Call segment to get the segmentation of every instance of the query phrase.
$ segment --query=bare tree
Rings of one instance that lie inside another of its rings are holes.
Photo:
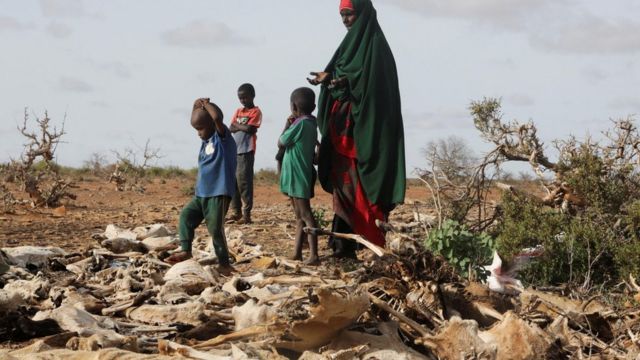
[[[75,195],[70,190],[72,184],[68,179],[63,179],[59,172],[58,167],[53,160],[55,152],[61,140],[62,136],[66,134],[64,130],[65,116],[60,130],[51,126],[51,121],[46,110],[43,118],[36,118],[37,130],[30,130],[28,126],[29,120],[28,109],[25,108],[23,124],[17,130],[28,140],[24,145],[25,149],[20,159],[12,161],[8,168],[12,178],[17,181],[22,191],[28,193],[33,206],[57,206],[63,198],[75,199]]]
[[[146,172],[153,162],[161,158],[160,152],[160,148],[153,148],[150,144],[150,139],[147,139],[145,146],[138,151],[128,148],[121,152],[117,151],[113,151],[117,160],[112,173],[109,178],[109,182],[116,183],[116,191],[124,191],[129,190],[142,192],[146,191],[141,181],[144,177]]]
[[[429,167],[425,169],[418,169],[419,178],[430,190],[433,204],[437,214],[438,226],[441,226],[444,219],[449,218],[462,223],[466,223],[473,229],[482,230],[491,224],[494,219],[489,216],[494,213],[490,205],[484,201],[489,190],[490,183],[488,174],[498,174],[497,166],[491,172],[488,168],[496,162],[486,161],[475,158],[469,148],[461,138],[453,136],[446,139],[429,143],[423,151]]]
[[[83,167],[88,170],[94,175],[97,176],[103,176],[105,171],[105,167],[107,166],[107,157],[101,153],[96,152],[91,154],[88,160],[84,161]]]

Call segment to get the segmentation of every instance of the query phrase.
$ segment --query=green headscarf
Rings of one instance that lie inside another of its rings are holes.
[[[333,74],[334,78],[346,77],[348,81],[348,89],[329,89],[323,84],[319,99],[318,122],[320,131],[323,137],[323,146],[329,146],[329,117],[334,99],[349,99],[352,105],[351,113],[355,123],[353,135],[357,153],[357,169],[365,192],[370,202],[380,205],[387,206],[404,202],[406,178],[403,124],[396,65],[392,52],[378,23],[376,11],[370,0],[352,0],[357,17],[355,22],[344,38],[325,71]],[[319,177],[324,189],[331,192],[329,165],[321,161]]]

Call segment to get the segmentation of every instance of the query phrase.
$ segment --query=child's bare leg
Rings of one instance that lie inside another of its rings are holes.
[[[303,199],[295,198],[294,200],[296,208],[304,226],[311,228],[317,228],[316,223],[314,218],[312,212],[309,199]],[[311,265],[315,265],[320,263],[318,255],[317,235],[313,234],[307,234],[307,240],[309,244],[310,255],[308,260],[304,263]]]
[[[293,207],[296,219],[295,245],[293,260],[302,260],[302,247],[304,239],[304,223],[300,215],[299,207],[296,202],[294,198],[291,198],[291,202]]]

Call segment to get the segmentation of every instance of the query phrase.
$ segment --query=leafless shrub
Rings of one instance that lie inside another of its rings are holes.
[[[444,219],[450,219],[466,224],[475,230],[482,230],[491,224],[493,211],[491,204],[487,204],[485,200],[490,188],[491,173],[497,174],[497,165],[492,172],[489,168],[497,163],[483,159],[478,159],[473,156],[471,151],[466,145],[463,140],[457,137],[450,137],[449,139],[432,142],[425,148],[424,153],[429,167],[425,169],[418,169],[419,178],[430,190],[433,204],[437,214],[438,227],[442,226]]]
[[[24,145],[25,150],[19,160],[13,160],[6,168],[7,175],[3,181],[15,181],[21,190],[27,193],[33,206],[58,206],[63,198],[75,199],[75,195],[70,191],[72,183],[60,175],[59,168],[53,160],[55,151],[64,133],[64,119],[61,129],[52,128],[51,121],[46,111],[43,118],[36,118],[37,130],[28,129],[29,117],[26,107],[25,109],[23,124],[17,129],[28,140]]]
[[[4,213],[13,213],[15,209],[15,206],[18,202],[10,190],[4,184],[0,184],[0,210]]]
[[[107,157],[103,154],[95,152],[91,154],[88,160],[84,161],[83,168],[89,171],[92,175],[100,177],[105,177],[107,170]]]
[[[117,151],[113,151],[117,160],[112,173],[109,178],[109,182],[115,183],[117,191],[133,191],[144,192],[145,188],[142,182],[146,172],[152,165],[153,162],[161,158],[160,152],[160,148],[151,148],[149,138],[144,147],[138,151],[128,148],[121,152]]]

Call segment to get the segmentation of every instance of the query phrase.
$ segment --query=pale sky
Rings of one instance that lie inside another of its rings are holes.
[[[58,147],[57,162],[78,167],[96,151],[113,160],[111,151],[143,146],[147,139],[165,155],[157,164],[195,168],[200,141],[188,123],[193,99],[208,96],[224,110],[226,124],[238,105],[236,89],[243,82],[252,82],[257,90],[256,104],[262,108],[264,119],[259,135],[255,169],[275,167],[276,140],[289,113],[288,95],[296,87],[305,86],[308,71],[323,70],[346,32],[338,15],[338,0],[256,0],[234,1],[208,0],[0,0],[0,163],[19,156],[23,140],[16,129],[27,106],[31,114],[42,115],[45,109],[58,125],[67,113],[65,144]],[[478,154],[490,148],[478,136],[467,109],[470,102],[485,97],[502,97],[505,119],[534,120],[545,143],[570,135],[596,134],[609,125],[609,119],[640,113],[640,0],[373,0],[382,28],[395,55],[399,73],[404,120],[408,172],[425,165],[421,150],[428,142],[452,135],[461,136]]]

